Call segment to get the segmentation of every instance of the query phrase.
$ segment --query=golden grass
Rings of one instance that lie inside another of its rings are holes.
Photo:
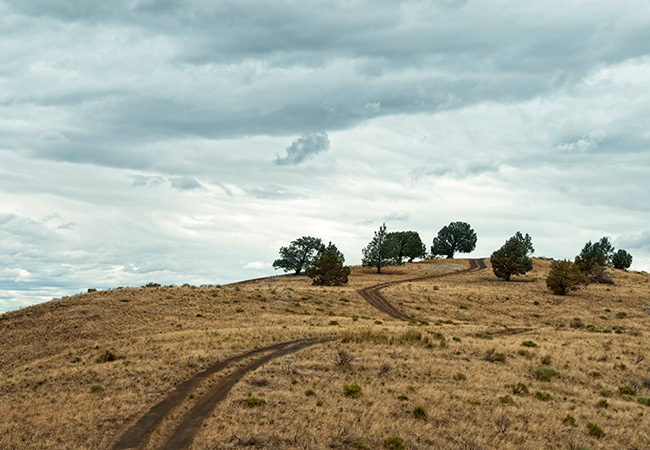
[[[360,448],[383,448],[383,441],[392,436],[403,437],[407,449],[502,449],[639,448],[650,448],[650,408],[637,402],[638,396],[650,397],[650,330],[649,321],[650,285],[647,274],[613,271],[615,286],[594,285],[565,297],[554,296],[544,286],[550,263],[537,258],[532,272],[507,284],[487,270],[388,286],[382,293],[401,310],[427,323],[417,324],[391,319],[374,310],[356,292],[374,284],[466,269],[470,265],[464,260],[426,262],[385,269],[383,276],[355,266],[348,286],[333,288],[313,287],[305,277],[279,277],[220,287],[173,287],[116,289],[65,298],[0,316],[0,448],[58,449],[107,448],[129,423],[163,398],[178,383],[215,361],[255,348],[300,337],[338,335],[338,339],[274,360],[244,377],[208,419],[193,444],[194,449],[233,448]],[[153,436],[150,448],[155,448],[194,399],[190,399],[161,425],[161,433]],[[534,370],[544,362],[559,373],[549,381],[537,380]],[[240,400],[251,395],[266,399],[264,406],[247,408]],[[344,396],[343,386],[357,383],[362,394],[355,399]],[[589,435],[587,423],[597,423],[606,434],[599,438]],[[340,350],[355,356],[350,364],[337,365]],[[419,404],[429,413],[426,420],[416,418],[412,411]],[[635,397],[624,397],[617,390],[622,385],[636,389]],[[526,385],[530,393],[517,396],[512,389],[520,382]],[[96,361],[107,350],[118,358],[113,361]],[[537,390],[553,398],[544,402],[535,396]],[[194,394],[197,399],[208,385],[201,385]],[[533,341],[537,346],[522,346],[523,341]]]

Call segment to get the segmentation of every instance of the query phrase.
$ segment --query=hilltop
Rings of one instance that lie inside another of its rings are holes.
[[[534,258],[534,270],[512,282],[501,281],[474,260],[433,260],[387,268],[383,274],[353,266],[348,286],[319,288],[303,276],[279,276],[222,286],[200,286],[120,288],[68,297],[0,315],[0,448],[35,449],[119,448],[139,436],[142,448],[168,448],[177,425],[200,408],[207,395],[223,396],[216,408],[192,429],[192,449],[284,448],[405,449],[569,449],[650,448],[650,327],[648,274],[612,270],[614,285],[594,285],[565,297],[554,296],[544,285],[550,261]],[[400,320],[371,305],[361,293],[375,292],[407,320]],[[151,433],[136,425],[148,418],[159,421]],[[230,382],[229,391],[215,392]]]

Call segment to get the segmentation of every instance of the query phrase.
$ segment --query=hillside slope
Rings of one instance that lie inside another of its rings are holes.
[[[508,284],[495,278],[489,268],[459,273],[470,268],[469,260],[428,261],[388,269],[381,276],[355,266],[348,286],[333,288],[313,287],[305,277],[276,277],[224,286],[191,287],[123,288],[68,297],[0,316],[0,448],[58,449],[115,448],[124,433],[179,386],[220,362],[252,350],[304,338],[315,338],[314,344],[277,355],[244,373],[192,437],[191,448],[384,448],[384,441],[398,435],[408,449],[569,448],[650,448],[650,406],[643,404],[650,393],[650,327],[648,309],[650,286],[647,274],[613,271],[615,286],[594,286],[565,297],[553,296],[543,284],[550,262],[536,259],[534,271]],[[216,386],[233,374],[276,350],[271,349],[238,359],[197,383],[161,420],[142,448],[163,448],[179,422]],[[380,292],[399,312],[418,321],[397,320],[371,306],[358,291],[388,283]],[[252,396],[265,402],[251,408],[241,401]],[[344,386],[360,386],[359,396],[345,395]],[[420,405],[428,417],[415,417],[413,410]]]

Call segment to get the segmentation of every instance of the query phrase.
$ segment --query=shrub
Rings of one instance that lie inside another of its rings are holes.
[[[543,381],[549,381],[554,377],[558,375],[557,371],[545,365],[541,365],[539,366],[538,366],[535,372],[535,376],[538,380]]]
[[[488,332],[479,332],[475,334],[475,337],[482,339],[493,339],[493,336]]]
[[[251,396],[248,397],[242,400],[244,406],[252,408],[253,407],[261,406],[265,404],[265,400],[257,397]]]
[[[519,349],[518,352],[519,355],[526,357],[530,357],[531,354],[529,350],[523,349]]]
[[[416,419],[427,419],[428,415],[424,407],[420,405],[416,405],[413,411],[413,414]]]
[[[542,357],[540,361],[541,361],[542,364],[547,366],[551,364],[552,360],[550,356],[548,355],[546,355]]]
[[[461,372],[458,372],[454,377],[455,380],[460,381],[466,380],[467,378],[465,374]]]
[[[357,450],[370,450],[370,447],[369,447],[362,442],[358,441],[353,441],[351,444],[353,448],[354,448]]]
[[[512,385],[512,391],[514,395],[521,395],[528,394],[529,392],[528,388],[525,384],[520,382],[516,385]]]
[[[547,392],[537,391],[536,390],[535,397],[537,399],[543,401],[549,401],[553,398],[551,394]]]
[[[514,404],[514,401],[511,396],[506,394],[505,396],[499,397],[499,401],[504,404]]]
[[[344,395],[348,397],[355,398],[359,396],[361,392],[361,387],[357,384],[354,384],[350,385],[345,385],[344,388]]]
[[[407,330],[403,337],[403,340],[407,342],[416,341],[418,341],[422,339],[422,335],[420,331],[412,329],[408,329],[410,330]]]
[[[537,347],[538,345],[534,342],[530,340],[526,341],[523,341],[521,345],[525,347]]]
[[[562,421],[563,424],[567,424],[570,425],[575,426],[576,422],[576,418],[568,414]]]
[[[312,389],[308,389],[305,391],[305,395],[308,396],[313,396],[315,395],[315,391]]]
[[[397,436],[393,436],[385,440],[383,443],[384,448],[391,450],[403,450],[406,448],[404,444],[403,445],[404,441],[401,437]]]
[[[94,393],[98,394],[103,393],[105,389],[104,388],[103,386],[99,384],[95,384],[90,387],[91,392]]]
[[[616,314],[616,316],[618,319],[622,319],[626,317],[627,315],[626,313],[621,311]]]
[[[632,388],[627,386],[620,386],[618,389],[619,393],[622,395],[627,395],[634,396],[636,395],[636,391]]]
[[[587,285],[587,278],[575,263],[567,260],[562,260],[560,261],[553,261],[551,264],[551,268],[546,280],[547,287],[556,295],[566,295],[568,292],[580,289],[583,286]]]
[[[107,349],[98,356],[95,361],[98,363],[102,363],[114,361],[120,358],[112,351]]]
[[[600,391],[600,395],[607,398],[612,397],[614,394],[614,392],[610,390],[604,389]]]
[[[639,404],[647,406],[650,406],[650,397],[638,397],[638,399],[637,400]]]
[[[603,437],[605,433],[604,432],[597,424],[589,422],[587,425],[588,432],[590,436],[595,436],[593,437],[599,438]]]

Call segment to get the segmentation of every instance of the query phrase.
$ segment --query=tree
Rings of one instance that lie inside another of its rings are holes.
[[[588,277],[589,281],[604,284],[613,284],[613,280],[609,274],[605,269],[606,266],[610,266],[613,255],[614,248],[607,237],[603,237],[599,242],[593,243],[589,240],[583,248],[580,253],[575,259],[575,263],[582,272]]]
[[[381,273],[381,268],[386,266],[402,264],[394,240],[390,239],[386,231],[386,225],[382,224],[379,231],[375,232],[372,240],[362,251],[362,265],[365,267],[377,267],[377,273]]]
[[[291,242],[288,247],[281,247],[279,251],[281,258],[274,261],[273,266],[276,270],[280,268],[287,272],[294,270],[296,275],[299,275],[303,269],[309,267],[313,262],[316,255],[324,249],[321,239],[308,236],[304,236]]]
[[[462,222],[453,222],[448,225],[443,227],[438,233],[437,237],[433,241],[431,251],[433,255],[445,255],[449,258],[453,258],[456,252],[465,253],[469,253],[475,249],[477,240],[477,235],[468,223]]]
[[[633,258],[628,252],[620,248],[616,253],[613,254],[612,259],[612,264],[614,268],[619,269],[623,269],[623,270],[627,269],[631,266]]]
[[[531,237],[527,234],[524,236],[518,231],[514,236],[508,239],[502,247],[491,254],[491,263],[496,276],[510,282],[511,275],[522,275],[533,268],[532,261],[528,256],[528,253],[534,253]]]
[[[424,258],[426,255],[426,248],[418,233],[414,231],[402,231],[398,232],[394,232],[388,233],[388,238],[391,239],[396,247],[399,258],[402,262],[404,258],[408,258],[408,262],[412,262],[416,258]]]
[[[588,282],[586,275],[582,272],[576,264],[567,260],[561,260],[551,262],[551,268],[546,280],[547,287],[557,295],[566,295],[568,292],[580,289],[582,286],[586,286]]]
[[[345,259],[342,253],[337,249],[335,245],[330,242],[328,246],[324,248],[316,257],[312,265],[306,269],[306,275],[312,279],[312,285],[331,286],[339,286],[347,283],[350,272],[350,268],[344,265]]]

